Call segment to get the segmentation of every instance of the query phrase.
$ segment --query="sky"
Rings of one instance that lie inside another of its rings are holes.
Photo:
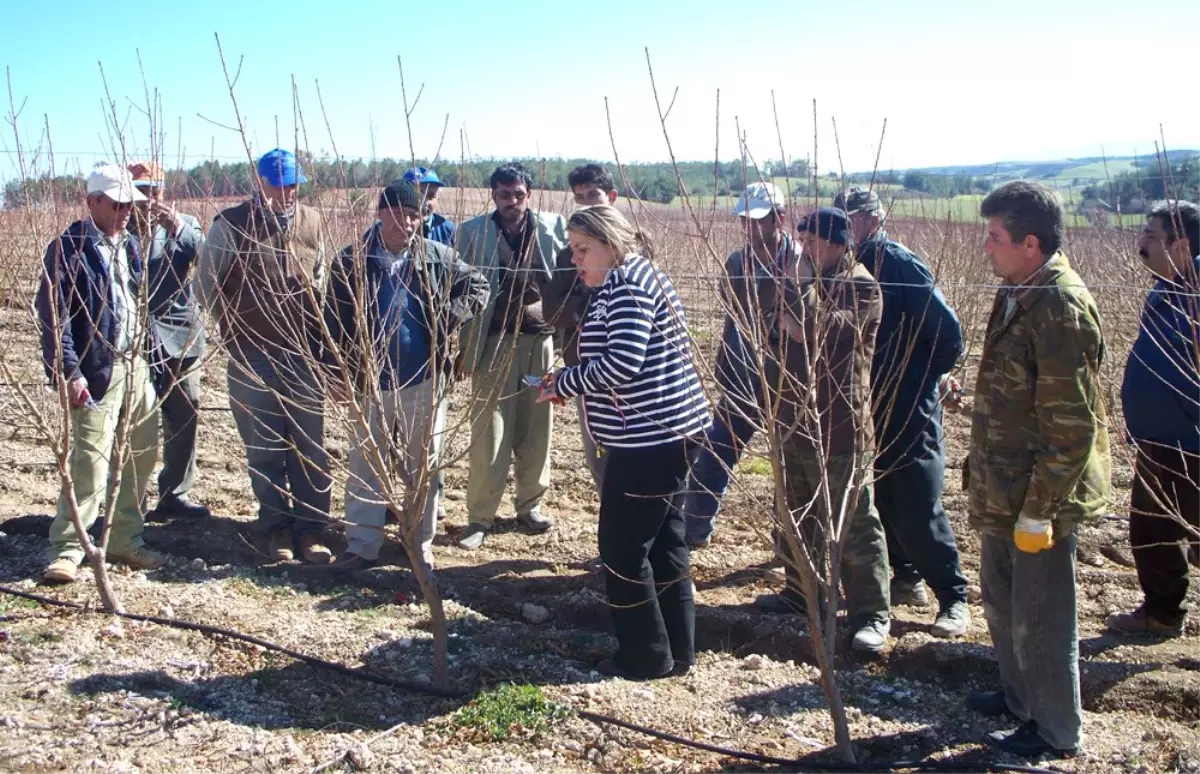
[[[440,3],[207,0],[203,3],[130,3],[125,14],[93,2],[5,2],[0,51],[18,113],[15,134],[7,98],[0,140],[0,180],[18,176],[18,146],[29,169],[46,170],[47,128],[58,172],[85,170],[100,160],[117,158],[113,114],[130,156],[147,155],[160,136],[165,166],[190,166],[207,158],[246,159],[247,148],[236,128],[239,112],[253,156],[278,145],[352,157],[410,157],[442,158],[581,157],[635,161],[737,159],[739,127],[754,158],[803,158],[815,158],[821,171],[886,169],[1154,152],[1161,130],[1170,148],[1200,148],[1200,110],[1196,109],[1194,37],[1200,30],[1200,1],[1163,0],[1147,11],[1125,0],[1014,0],[990,3],[932,0],[838,3],[789,0],[759,8],[723,0],[610,0],[598,3],[553,2],[493,3],[458,0]],[[663,109],[674,100],[662,131],[647,65],[647,48]],[[401,57],[410,102],[422,93],[406,125],[397,57]],[[235,112],[218,51],[218,35],[234,84]],[[1155,72],[1188,74],[1176,93]],[[154,130],[147,112],[147,88],[162,110]]]

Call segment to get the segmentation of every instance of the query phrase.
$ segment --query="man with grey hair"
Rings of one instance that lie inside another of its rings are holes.
[[[765,286],[778,283],[783,266],[795,263],[796,253],[793,239],[785,229],[786,199],[778,187],[770,182],[753,182],[748,184],[733,209],[744,234],[744,245],[727,257],[723,279],[717,289],[726,312],[722,340],[715,369],[717,382],[723,392],[705,443],[696,453],[685,490],[683,505],[689,547],[702,549],[710,543],[721,501],[729,486],[731,473],[762,422],[762,389],[758,355],[768,337],[759,299]]]
[[[837,195],[834,206],[848,213],[857,245],[857,258],[882,286],[883,316],[872,364],[873,405],[878,453],[874,463],[876,504],[886,530],[893,577],[891,594],[893,603],[927,604],[923,577],[937,596],[939,611],[930,633],[943,638],[963,636],[969,623],[966,582],[951,525],[941,503],[946,464],[940,388],[964,351],[961,325],[923,262],[902,244],[889,239],[883,224],[885,214],[877,192],[856,186]]]

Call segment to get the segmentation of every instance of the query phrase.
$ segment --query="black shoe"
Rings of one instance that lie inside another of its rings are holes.
[[[754,604],[756,608],[765,613],[781,615],[798,615],[803,616],[807,615],[807,607],[805,599],[799,592],[786,588],[783,592],[772,594],[764,594],[756,598]]]
[[[352,552],[347,552],[340,557],[338,561],[330,565],[329,568],[336,571],[350,574],[371,569],[377,566],[378,560],[370,560]]]
[[[168,495],[159,499],[155,512],[161,519],[179,517],[190,519],[198,519],[207,518],[212,515],[208,507],[193,502],[185,495]]]
[[[1014,730],[991,732],[986,741],[993,746],[1007,753],[1021,758],[1030,759],[1045,757],[1061,758],[1066,757],[1074,757],[1077,753],[1077,748],[1060,749],[1053,746],[1038,734],[1036,721],[1028,721]]]
[[[1019,719],[1008,706],[1003,690],[985,690],[969,693],[965,700],[965,705],[967,709],[989,717],[1007,716],[1014,719]]]
[[[691,550],[708,548],[711,544],[712,537],[710,536],[701,538],[693,537],[686,538],[687,545]]]
[[[605,658],[595,666],[593,670],[604,676],[623,679],[631,681],[644,681],[683,676],[690,671],[691,664],[676,663],[670,670],[662,674],[654,676],[637,675],[629,672],[618,665],[613,658]]]

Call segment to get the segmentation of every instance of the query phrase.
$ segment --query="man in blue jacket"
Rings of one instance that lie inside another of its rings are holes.
[[[1143,307],[1139,333],[1127,361],[1121,392],[1126,428],[1138,454],[1130,508],[1130,540],[1145,602],[1133,611],[1116,613],[1107,619],[1108,628],[1125,635],[1181,636],[1187,612],[1184,602],[1189,586],[1188,560],[1200,564],[1200,413],[1200,208],[1191,202],[1160,205],[1148,215],[1139,243],[1139,257],[1157,280]]]
[[[379,221],[365,233],[363,244],[344,247],[331,271],[331,284],[324,315],[338,354],[335,365],[347,369],[364,412],[364,421],[356,426],[349,461],[350,475],[346,490],[347,552],[337,566],[344,571],[364,569],[376,561],[382,544],[387,499],[380,469],[394,454],[399,460],[402,480],[409,491],[426,487],[419,533],[420,559],[432,570],[432,546],[441,487],[426,477],[437,470],[446,416],[444,397],[453,370],[450,344],[459,327],[479,312],[488,301],[488,284],[483,274],[457,259],[451,249],[420,236],[422,218],[421,197],[413,183],[402,179],[387,186],[379,196]]]
[[[110,463],[123,425],[128,445],[122,452],[124,463],[113,512],[106,559],[142,569],[160,568],[168,558],[144,545],[142,501],[157,459],[158,423],[156,400],[146,356],[148,339],[141,245],[127,228],[134,203],[143,199],[126,168],[106,164],[95,169],[87,179],[88,218],[74,223],[48,246],[43,261],[43,273],[36,299],[44,370],[56,389],[64,382],[70,409],[70,473],[79,516],[85,531],[95,523],[108,486]],[[68,492],[62,489],[49,535],[53,559],[42,575],[47,582],[74,582],[85,553],[69,515]]]
[[[421,198],[423,218],[421,236],[432,241],[454,249],[457,230],[456,224],[437,212],[437,200],[442,184],[437,173],[424,167],[416,167],[406,171],[402,178],[416,186]]]
[[[962,636],[968,625],[967,586],[953,532],[940,500],[944,486],[945,442],[942,426],[941,385],[964,351],[960,322],[936,286],[929,270],[914,253],[889,238],[883,227],[884,212],[876,192],[856,187],[837,195],[833,205],[848,212],[858,244],[857,258],[879,282],[883,292],[883,315],[872,365],[873,406],[877,444],[875,498],[888,538],[888,552],[893,571],[892,602],[924,604],[927,599],[921,579],[928,583],[939,600],[939,612],[930,633],[943,638]]]

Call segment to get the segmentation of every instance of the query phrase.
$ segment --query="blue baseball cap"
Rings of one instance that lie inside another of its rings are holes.
[[[402,179],[413,183],[424,184],[428,184],[442,186],[443,184],[437,174],[433,171],[424,167],[418,167],[407,170],[404,174]]]
[[[273,186],[282,187],[305,183],[307,179],[298,165],[294,154],[287,149],[276,148],[265,153],[260,157],[257,167],[258,174]]]

